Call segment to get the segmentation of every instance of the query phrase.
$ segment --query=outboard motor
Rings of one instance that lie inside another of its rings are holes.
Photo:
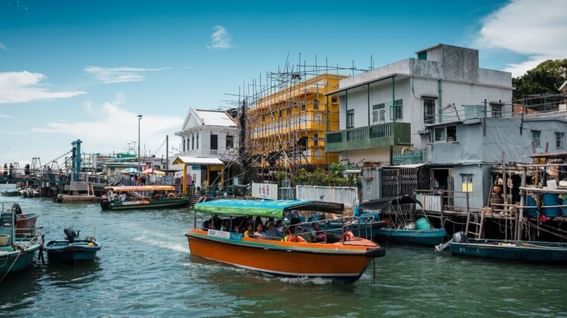
[[[14,203],[12,206],[12,209],[15,214],[18,215],[22,214],[22,210],[19,204],[18,203]]]
[[[79,236],[79,231],[76,231],[71,228],[65,228],[64,230],[65,238],[69,243],[73,243],[75,239],[77,239]]]
[[[435,252],[440,253],[444,250],[453,242],[459,243],[460,242],[464,242],[466,239],[466,237],[463,232],[457,232],[455,233],[454,233],[452,238],[448,241],[446,243],[442,243],[435,246]]]

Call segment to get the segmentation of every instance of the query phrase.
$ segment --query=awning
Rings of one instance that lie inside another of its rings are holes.
[[[412,197],[405,195],[407,196],[394,197],[372,200],[364,202],[360,204],[360,208],[364,209],[373,210],[377,210],[382,209],[387,206],[391,205],[395,206],[405,204],[416,204],[422,207],[421,202]]]
[[[134,192],[155,191],[175,191],[175,187],[174,186],[164,185],[152,185],[148,186],[111,186],[105,187],[105,190],[111,190],[114,192]]]
[[[386,166],[382,168],[419,168],[425,165],[424,163],[420,163],[418,164],[408,164],[392,166]]]
[[[233,200],[223,199],[198,203],[194,207],[194,211],[203,213],[233,216],[255,216],[266,217],[283,218],[284,212],[292,210],[303,210],[319,212],[339,213],[343,212],[344,205],[340,203],[325,202],[319,201],[293,200]]]
[[[205,165],[224,165],[224,164],[221,160],[216,157],[203,157],[183,156],[178,156],[173,162],[173,164],[184,164]]]

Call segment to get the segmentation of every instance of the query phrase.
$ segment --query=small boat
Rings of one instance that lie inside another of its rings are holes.
[[[1,191],[0,194],[2,196],[11,197],[20,196],[21,194],[20,190],[8,190],[4,191]]]
[[[190,198],[176,195],[174,186],[162,185],[152,185],[150,186],[114,186],[104,188],[107,192],[105,196],[101,199],[100,203],[102,210],[120,210],[143,209],[178,208],[187,207],[190,203]]]
[[[103,247],[98,243],[97,243],[94,237],[88,237],[83,240],[77,240],[80,233],[68,228],[64,230],[66,238],[65,240],[56,240],[50,241],[46,244],[45,248],[50,262],[70,262],[89,261],[94,259],[97,252]]]
[[[401,207],[407,205],[415,206],[415,204],[422,205],[419,201],[409,196],[400,196],[402,197],[374,200],[363,202],[359,208],[371,210],[382,210],[382,216],[386,214],[390,216],[389,222],[385,222],[384,226],[378,228],[373,231],[374,235],[373,240],[378,241],[387,241],[396,243],[417,245],[430,246],[434,246],[441,243],[446,237],[448,232],[443,228],[433,228],[425,215],[414,222],[409,221],[416,218],[415,212],[413,208],[407,211],[403,211]]]
[[[33,213],[26,214],[22,213],[22,209],[18,203],[13,203],[10,209],[6,211],[2,210],[0,214],[0,222],[7,223],[11,223],[10,218],[15,216],[16,237],[33,235],[36,229],[36,225],[38,217],[38,215]],[[3,207],[6,203],[3,203],[2,206]]]
[[[461,231],[453,236],[453,240],[448,244],[452,255],[477,257],[497,259],[511,261],[518,261],[530,263],[553,264],[567,264],[567,243],[553,242],[527,241],[513,241],[482,239],[476,239],[466,238]]]
[[[372,241],[357,237],[345,236],[339,241],[307,242],[296,230],[294,235],[289,229],[295,225],[286,224],[286,231],[291,235],[285,236],[283,240],[253,237],[249,237],[231,229],[194,229],[186,234],[192,256],[206,259],[247,269],[275,275],[295,277],[321,277],[354,282],[363,274],[372,259],[385,255],[384,249]],[[290,214],[299,211],[342,213],[343,209],[343,204],[315,201],[292,200],[276,201],[252,200],[217,200],[198,203],[193,207],[196,212],[228,217],[241,216],[282,220]]]
[[[16,238],[16,230],[13,221],[14,217],[10,216],[7,218],[13,222],[0,224],[0,278],[7,274],[26,269],[32,266],[35,254],[41,248],[41,243],[38,236],[31,237],[26,240],[20,240]]]

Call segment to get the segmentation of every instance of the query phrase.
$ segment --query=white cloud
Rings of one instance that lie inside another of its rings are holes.
[[[14,119],[15,117],[11,115],[3,114],[0,113],[0,119]]]
[[[48,123],[45,127],[37,128],[32,128],[32,131],[38,133],[60,133],[69,135],[82,140],[89,149],[96,149],[97,152],[106,152],[119,151],[126,147],[127,143],[137,140],[138,122],[137,113],[126,110],[123,106],[125,99],[124,94],[117,94],[116,100],[111,102],[107,102],[98,107],[91,104],[87,104],[92,120],[88,121],[68,122],[61,121]],[[147,114],[144,113],[140,123],[142,150],[145,144],[148,151],[155,150],[163,141],[167,132],[180,127],[183,121],[183,117],[171,116],[166,116]]]
[[[26,71],[21,72],[0,72],[0,104],[5,103],[23,103],[41,100],[48,100],[62,98],[68,98],[83,94],[86,92],[78,91],[51,91],[46,88],[39,86],[40,82],[47,78],[46,76],[40,73],[33,73]]]
[[[96,66],[89,66],[84,69],[87,73],[91,74],[94,78],[104,83],[136,82],[145,80],[146,78],[144,73],[149,72],[155,72],[170,69],[169,67],[155,68],[147,68],[125,67],[120,67],[108,68]]]
[[[567,19],[565,19],[565,0],[544,0],[540,1],[524,0],[513,0],[506,5],[486,17],[479,32],[475,45],[482,48],[506,49],[516,53],[528,56],[526,61],[515,64],[509,64],[505,69],[512,72],[514,76],[522,75],[528,69],[547,59],[564,57],[567,51]]]
[[[5,45],[1,42],[0,43],[0,49],[6,50],[7,49]]]
[[[230,34],[227,31],[223,26],[218,25],[213,28],[213,32],[211,35],[211,42],[207,47],[207,48],[212,49],[227,49],[232,47]]]

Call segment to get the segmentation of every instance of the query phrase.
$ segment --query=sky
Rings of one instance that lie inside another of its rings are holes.
[[[418,50],[442,43],[479,49],[481,67],[509,71],[516,77],[545,59],[565,57],[567,50],[567,20],[564,15],[567,3],[561,0],[391,1],[198,1],[154,1],[136,0],[106,1],[0,0],[0,162],[28,162],[38,156],[44,165],[69,151],[73,140],[82,139],[82,151],[89,153],[111,153],[137,149],[138,124],[140,128],[142,154],[165,155],[164,137],[169,134],[171,155],[178,151],[180,140],[173,132],[180,130],[189,107],[215,109],[229,107],[243,84],[284,66],[287,58],[294,64],[300,57],[308,63],[328,61],[330,65],[369,67],[371,58],[375,67],[413,57]]]

